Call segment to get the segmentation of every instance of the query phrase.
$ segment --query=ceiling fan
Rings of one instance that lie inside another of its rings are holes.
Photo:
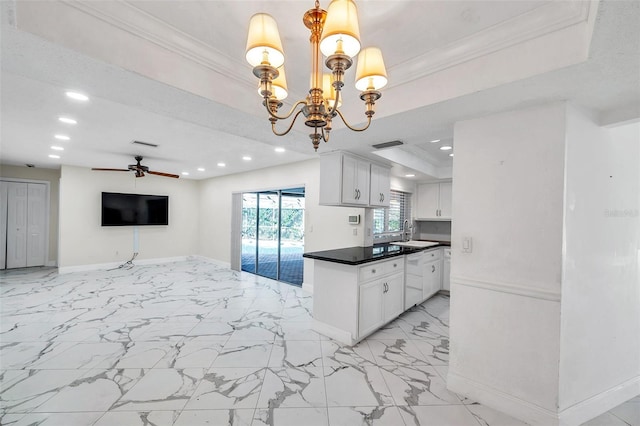
[[[92,168],[92,170],[99,171],[134,171],[136,178],[145,176],[145,173],[166,177],[179,178],[179,175],[161,172],[153,171],[149,170],[148,166],[141,165],[141,161],[143,160],[143,157],[138,155],[134,157],[138,164],[134,164],[128,165],[127,169],[101,168]]]

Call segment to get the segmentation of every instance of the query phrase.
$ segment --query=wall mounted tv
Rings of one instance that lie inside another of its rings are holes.
[[[168,225],[168,196],[102,192],[102,211],[101,222],[102,226],[127,226],[150,225]]]

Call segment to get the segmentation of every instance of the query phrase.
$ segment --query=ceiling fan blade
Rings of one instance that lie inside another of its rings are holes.
[[[160,176],[167,177],[175,178],[179,178],[181,176],[174,174],[166,173],[154,171],[148,171],[147,173]]]
[[[97,171],[131,171],[127,169],[123,169],[105,168],[92,168],[92,170]]]

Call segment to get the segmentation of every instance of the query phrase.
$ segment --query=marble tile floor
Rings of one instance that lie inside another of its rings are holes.
[[[449,297],[439,295],[410,311],[353,348],[338,343],[311,331],[312,296],[297,287],[245,273],[233,272],[214,263],[194,259],[189,261],[116,270],[57,275],[57,269],[31,269],[0,272],[0,425],[95,426],[158,426],[241,425],[314,426],[391,425],[516,426],[524,424],[493,409],[471,402],[447,391],[445,382],[448,360]],[[636,398],[587,423],[591,426],[639,425],[640,398]]]

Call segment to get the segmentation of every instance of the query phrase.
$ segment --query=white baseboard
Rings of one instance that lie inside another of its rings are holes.
[[[588,421],[606,412],[628,400],[640,394],[640,375],[607,390],[563,410],[559,413],[560,425],[577,425]]]
[[[99,270],[104,270],[117,268],[125,262],[111,262],[107,263],[80,265],[58,267],[58,274],[64,274],[76,272],[83,272]],[[148,265],[165,263],[178,262],[187,260],[187,256],[179,256],[175,257],[146,259],[137,259],[133,261],[134,265]]]
[[[503,412],[532,425],[559,426],[559,421],[557,413],[503,392],[494,388],[459,375],[449,370],[447,377],[447,389],[458,394],[465,396],[472,400],[497,410]]]
[[[216,259],[200,255],[192,255],[187,257],[187,260],[195,259],[215,264],[222,267],[229,269],[231,269],[231,265],[230,262],[226,262]]]
[[[449,370],[447,378],[447,388],[451,391],[465,396],[472,400],[507,414],[532,425],[557,426],[572,426],[579,425],[604,413],[639,394],[640,394],[640,376],[634,378],[558,412],[544,408],[508,394],[496,389],[457,374]]]
[[[302,286],[303,291],[310,292],[308,293],[313,293],[313,284],[303,283]]]
[[[350,333],[344,330],[339,329],[335,327],[320,321],[314,319],[312,326],[313,330],[328,337],[348,345],[352,345],[357,342],[353,339]]]

